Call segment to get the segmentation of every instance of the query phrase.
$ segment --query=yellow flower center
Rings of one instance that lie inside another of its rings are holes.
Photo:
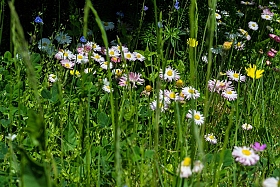
[[[255,27],[256,26],[253,22],[252,26]]]
[[[65,51],[64,56],[68,57],[68,53],[66,52]]]
[[[97,47],[96,44],[93,44],[92,47],[94,49]]]
[[[106,65],[108,65],[108,62],[106,61],[103,63]]]
[[[126,57],[130,59],[131,58],[131,54],[127,54]]]
[[[178,95],[180,95],[180,97],[184,97],[184,94],[182,92]]]
[[[239,78],[239,74],[238,73],[234,73],[233,76],[235,78]]]
[[[137,58],[141,58],[141,55],[139,54],[136,55]]]
[[[78,55],[78,59],[83,59],[83,56],[82,55]]]
[[[196,114],[194,116],[195,121],[196,120],[200,120],[200,115]]]
[[[54,79],[56,78],[56,75],[54,75],[50,76]]]
[[[180,79],[176,81],[176,86],[181,87],[183,86],[183,81]]]
[[[249,150],[244,149],[243,151],[242,149],[242,153],[247,156],[250,156],[251,155],[251,151]]]
[[[209,138],[210,139],[212,140],[215,139],[213,135],[210,135]]]
[[[225,92],[228,94],[232,94],[232,91],[229,90]]]
[[[66,63],[65,66],[66,68],[70,68],[70,64]]]
[[[95,55],[96,60],[97,59],[100,59],[100,56],[99,55]]]
[[[168,70],[167,73],[168,76],[172,76],[173,75],[173,71],[172,70]]]
[[[193,89],[189,89],[188,92],[192,94],[196,93],[195,92],[195,90]]]
[[[187,157],[183,160],[183,164],[181,165],[186,166],[190,166],[191,162],[191,158]]]
[[[169,94],[170,98],[174,99],[175,98],[175,94],[176,93],[172,92]]]
[[[110,55],[114,55],[115,54],[114,51],[110,51],[109,53]]]

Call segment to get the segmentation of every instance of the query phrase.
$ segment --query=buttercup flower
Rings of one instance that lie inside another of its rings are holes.
[[[266,179],[265,179],[262,184],[263,187],[279,187],[280,182],[278,177],[274,178],[276,177],[271,177]]]
[[[251,130],[253,128],[252,125],[245,123],[242,125],[242,129],[245,130]]]
[[[233,42],[224,42],[223,47],[224,50],[229,50],[231,47]]]
[[[247,72],[247,76],[248,76],[254,79],[258,79],[262,77],[263,75],[261,74],[265,71],[263,70],[257,70],[257,68],[255,64],[252,66],[250,63],[249,68],[245,68],[246,72]]]
[[[248,24],[249,28],[255,31],[258,30],[258,24],[256,22],[250,21]]]
[[[255,142],[251,147],[257,152],[262,151],[264,151],[266,148],[267,147],[266,144],[261,145],[259,142]]]
[[[211,143],[212,144],[216,144],[217,143],[217,139],[216,138],[213,134],[213,133],[209,134],[204,136],[206,140],[207,141]]]
[[[182,87],[184,83],[183,80],[180,79],[176,81],[176,85],[179,89],[180,88]]]
[[[241,75],[241,74],[236,72],[232,70],[228,70],[226,73],[226,74],[230,80],[233,80],[237,82],[240,81],[241,82],[245,82],[246,78],[246,76]]]
[[[250,148],[243,146],[244,147],[239,147],[235,146],[233,151],[232,154],[232,155],[235,159],[235,160],[239,162],[243,165],[248,166],[255,165],[259,159],[259,155],[258,155]]]
[[[196,125],[202,125],[204,122],[204,118],[202,114],[198,111],[194,110],[189,110],[187,116],[186,114],[186,118],[193,119]]]
[[[187,44],[191,47],[196,47],[198,45],[198,41],[194,38],[190,38],[187,40]]]

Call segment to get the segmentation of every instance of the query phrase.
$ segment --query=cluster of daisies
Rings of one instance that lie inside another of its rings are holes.
[[[119,86],[124,87],[129,87],[127,86],[135,87],[144,83],[144,79],[141,78],[141,74],[136,72],[132,72],[124,73],[125,71],[124,62],[140,61],[141,62],[145,60],[145,57],[141,54],[137,52],[130,52],[127,47],[118,45],[110,47],[108,51],[94,42],[86,41],[77,47],[76,52],[73,52],[67,49],[61,49],[54,55],[55,59],[59,60],[62,66],[70,70],[70,74],[80,78],[81,74],[80,69],[77,65],[82,64],[86,64],[90,61],[93,61],[99,64],[100,68],[104,70],[111,69],[112,73],[114,74]],[[103,81],[103,90],[107,92],[113,91],[110,85],[110,82],[105,78]],[[93,67],[89,67],[84,69],[84,73],[91,73],[95,74],[97,71],[93,71]],[[53,82],[57,81],[57,77],[52,73],[49,77],[49,81]],[[106,55],[108,55],[110,60],[108,62],[106,59]],[[93,65],[89,62],[89,66]]]
[[[226,73],[226,74],[229,79],[229,80],[222,80],[222,81],[214,79],[208,81],[208,88],[210,92],[215,92],[220,94],[221,96],[230,101],[236,100],[238,95],[236,91],[234,89],[234,85],[233,87],[232,81],[240,82],[245,82],[246,78],[247,77],[243,75],[238,72],[232,70],[228,70]],[[229,81],[230,79],[231,81]]]

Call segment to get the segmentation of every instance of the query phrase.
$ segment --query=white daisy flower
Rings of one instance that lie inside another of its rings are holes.
[[[90,42],[90,44],[92,48],[93,51],[97,51],[100,52],[101,51],[101,47],[95,43],[94,42]]]
[[[235,93],[237,92],[231,89],[227,89],[223,91],[221,95],[223,97],[230,101],[236,100],[238,95],[239,94]]]
[[[256,22],[250,21],[248,24],[249,28],[255,31],[258,30],[258,24]]]
[[[263,187],[279,187],[280,182],[278,177],[274,178],[275,177],[271,177],[266,179],[265,179],[262,184]]]
[[[100,62],[101,67],[102,69],[106,69],[107,71],[108,67],[108,65],[111,70],[113,68],[113,64],[110,62],[104,61],[106,62]]]
[[[170,82],[173,80],[177,80],[181,77],[180,76],[177,70],[173,70],[171,67],[167,67],[165,70],[164,76],[163,73],[162,68],[160,71],[160,75],[159,75],[161,79],[163,79]]]
[[[70,44],[72,40],[73,39],[69,36],[68,35],[68,34],[63,32],[59,32],[56,36],[55,38],[59,44]]]
[[[125,53],[128,52],[128,48],[124,46],[115,45],[117,46],[112,46],[112,50],[113,49],[119,53],[121,53],[121,49],[122,51],[123,52]]]
[[[178,93],[176,93],[173,91],[168,90],[164,90],[164,95],[170,99],[173,100],[175,100],[178,95]]]
[[[185,95],[186,99],[190,100],[191,99],[196,99],[201,96],[200,95],[200,94],[197,90],[190,86],[191,87],[186,87],[182,88],[182,93]]]
[[[51,45],[51,41],[47,38],[41,38],[43,39],[39,40],[38,44],[38,48],[42,51],[46,51],[50,46]]]
[[[137,52],[133,52],[134,55],[136,59],[137,60],[141,61],[141,62],[145,60],[145,57],[139,53]]]
[[[186,114],[186,118],[193,119],[196,125],[202,125],[204,122],[204,118],[202,114],[198,111],[194,110],[189,110],[187,116]]]
[[[93,53],[91,57],[92,58],[97,62],[101,63],[105,61],[104,57],[103,57],[97,53]]]
[[[253,128],[252,125],[245,123],[242,125],[242,129],[245,130],[251,130]]]
[[[102,21],[102,23],[106,31],[109,30],[113,30],[114,28],[114,23],[112,22],[106,22]]]
[[[68,69],[73,69],[73,68],[75,64],[75,63],[72,62],[68,60],[62,60],[60,61],[62,65],[63,66]]]
[[[239,147],[235,146],[233,151],[232,154],[232,155],[235,159],[235,160],[239,162],[243,165],[248,166],[255,165],[259,159],[259,155],[256,154],[251,148],[243,146],[244,147]]]
[[[226,74],[230,80],[232,80],[237,82],[241,81],[239,82],[245,82],[246,78],[246,76],[242,75],[241,74],[236,72],[232,70],[228,70],[226,73]]]
[[[209,134],[204,136],[206,140],[207,141],[211,143],[212,144],[216,144],[217,143],[217,139],[216,138],[213,134],[213,133]]]
[[[157,104],[157,100],[154,100],[151,104],[150,102],[150,106],[151,110],[157,110],[155,109],[160,108],[163,113],[165,111],[168,110],[169,105],[167,104],[169,103],[162,100],[159,101],[158,106]],[[166,96],[165,98],[167,98]]]
[[[235,49],[239,51],[244,49],[245,43],[241,42],[236,42],[236,44],[234,46]]]
[[[181,164],[179,166],[178,172],[180,173],[180,177],[183,178],[187,178],[191,176],[192,175],[191,164],[191,158],[187,157],[181,162]]]
[[[116,57],[120,56],[120,52],[119,52],[113,48],[112,48],[110,49],[109,49],[108,53],[110,57]]]
[[[262,19],[268,20],[272,20],[272,16],[264,14],[261,15]]]
[[[197,160],[196,162],[195,160],[193,167],[192,172],[196,173],[200,173],[204,167],[203,163],[201,161]]]
[[[110,82],[106,79],[108,78],[104,78],[103,80],[103,84],[104,84],[102,88],[104,91],[109,93],[114,90],[110,87]]]
[[[58,80],[56,75],[52,74],[51,73],[48,77],[49,82],[52,82],[53,83],[57,81]]]
[[[128,53],[124,53],[124,58],[130,61],[135,61],[136,59],[135,55],[133,53],[127,52]]]
[[[76,61],[78,64],[85,63],[89,62],[88,61],[88,57],[82,53],[78,53],[80,54],[77,54]]]
[[[221,19],[221,15],[217,13],[215,13],[215,16],[217,20]]]

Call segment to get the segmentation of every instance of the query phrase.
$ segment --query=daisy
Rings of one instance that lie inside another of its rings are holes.
[[[179,166],[178,172],[180,173],[180,177],[183,178],[187,178],[192,175],[191,164],[191,158],[187,157],[181,162],[181,164]]]
[[[136,59],[135,55],[133,53],[127,52],[128,53],[124,53],[124,58],[130,61],[135,61]]]
[[[155,100],[151,103],[150,102],[150,106],[151,110],[157,110],[155,109],[160,108],[163,113],[165,111],[168,110],[169,104],[168,106],[168,102],[163,101],[165,100],[160,100],[159,103],[158,102],[159,101]],[[159,104],[157,106],[157,102]]]
[[[132,72],[130,72],[129,75],[129,80],[132,84],[133,87],[136,87],[136,83],[138,85],[143,85],[144,81],[145,83],[144,79],[139,78],[142,76],[140,73]]]
[[[114,90],[110,87],[110,82],[106,79],[108,78],[104,78],[103,81],[103,87],[102,88],[105,92],[109,93]]]
[[[48,49],[51,44],[51,41],[47,38],[41,38],[43,39],[39,40],[38,44],[38,48],[42,51],[46,51],[47,49],[47,47]]]
[[[94,69],[92,68],[86,68],[85,70],[84,68],[84,73],[87,74],[91,72],[93,73],[91,74],[95,74],[97,72],[92,70]]]
[[[120,53],[116,50],[114,48],[110,48],[112,49],[109,49],[108,53],[110,57],[119,57],[120,55]]]
[[[51,73],[48,77],[49,82],[52,82],[53,83],[57,81],[58,80],[56,75],[52,74]]]
[[[235,160],[239,162],[243,165],[248,166],[255,165],[259,159],[259,155],[256,154],[252,149],[245,146],[241,147],[239,147],[235,146],[233,151],[232,154],[232,155],[235,159]]]
[[[221,19],[221,15],[217,13],[215,13],[215,16],[217,20]]]
[[[245,130],[251,130],[253,128],[252,125],[245,123],[242,125],[242,129]]]
[[[68,35],[68,34],[63,32],[59,32],[56,36],[55,38],[59,44],[70,44],[72,40],[73,39],[69,36]]]
[[[133,52],[134,57],[135,55],[136,60],[138,60],[142,62],[145,60],[145,57],[139,53],[135,52]]]
[[[102,69],[106,69],[107,71],[108,67],[108,65],[111,70],[113,68],[113,64],[110,62],[104,61],[106,62],[100,62],[100,65]]]
[[[104,57],[103,57],[97,53],[93,53],[91,57],[92,58],[97,62],[102,63],[105,61]]]
[[[202,114],[198,111],[194,110],[189,110],[187,116],[186,114],[186,118],[193,119],[194,119],[195,124],[198,125],[202,125],[204,122],[204,118]]]
[[[190,86],[191,87],[186,87],[182,88],[182,93],[185,95],[186,99],[190,100],[191,99],[196,99],[201,96],[200,95],[200,94],[197,90]]]
[[[97,44],[93,42],[88,42],[84,45],[87,46],[93,50],[93,51],[97,51],[100,52],[101,51],[101,47]]]
[[[221,96],[225,98],[229,101],[232,101],[237,99],[238,94],[236,93],[237,92],[230,89],[227,89],[223,91],[221,95]]]
[[[170,66],[166,68],[165,71],[164,76],[163,73],[162,68],[160,71],[160,75],[159,75],[161,79],[163,79],[169,82],[171,82],[173,80],[177,80],[181,77],[180,76],[177,70],[175,69],[174,71]]]
[[[209,80],[208,83],[208,88],[210,92],[215,92],[220,93],[218,92],[223,91],[227,89],[233,89],[232,85],[230,84],[233,82],[225,80],[223,81],[218,80],[214,79],[213,80]]]
[[[164,92],[165,96],[169,98],[171,100],[175,100],[178,95],[178,93],[176,93],[173,91],[168,90],[164,90]]]
[[[247,1],[241,1],[241,4],[248,5],[254,5],[254,2],[252,0],[251,2]]]
[[[237,42],[234,46],[235,49],[239,51],[244,49],[245,43],[241,42]]]
[[[197,160],[196,162],[195,160],[193,167],[192,172],[196,173],[200,173],[204,167],[203,163],[201,161]]]
[[[247,76],[248,76],[254,79],[258,79],[262,77],[263,75],[261,74],[265,71],[261,69],[259,70],[257,70],[257,68],[255,64],[252,66],[250,63],[249,68],[245,68],[246,72],[247,72]]]
[[[232,80],[237,82],[241,81],[239,82],[245,82],[246,78],[246,76],[241,75],[241,74],[236,72],[232,70],[228,70],[226,73],[226,74],[230,80]]]
[[[119,53],[121,53],[121,51],[125,53],[128,52],[128,48],[124,46],[116,45],[117,46],[112,46],[112,50],[113,49]]]
[[[279,178],[278,177],[274,178],[276,177],[271,177],[266,179],[265,179],[262,184],[263,187],[278,187],[280,183],[279,180]]]
[[[238,29],[238,31],[240,31],[243,36],[248,40],[252,39],[251,38],[251,37],[246,30],[242,29]]]
[[[89,62],[88,61],[88,57],[82,53],[78,53],[80,54],[77,54],[76,61],[78,64],[85,63]]]
[[[248,24],[249,28],[255,31],[258,30],[258,24],[256,22],[250,21]]]
[[[60,61],[62,65],[62,66],[68,69],[73,69],[73,68],[75,64],[75,63],[72,62],[68,60],[62,60]]]
[[[267,14],[263,14],[262,16],[261,14],[262,19],[268,20],[272,20],[272,16],[271,16]]]
[[[217,139],[216,138],[213,134],[213,133],[209,134],[204,136],[206,140],[207,141],[211,143],[212,144],[216,144],[217,143]]]
[[[102,23],[106,31],[109,30],[113,30],[114,28],[114,23],[112,22],[106,22],[102,21]]]

